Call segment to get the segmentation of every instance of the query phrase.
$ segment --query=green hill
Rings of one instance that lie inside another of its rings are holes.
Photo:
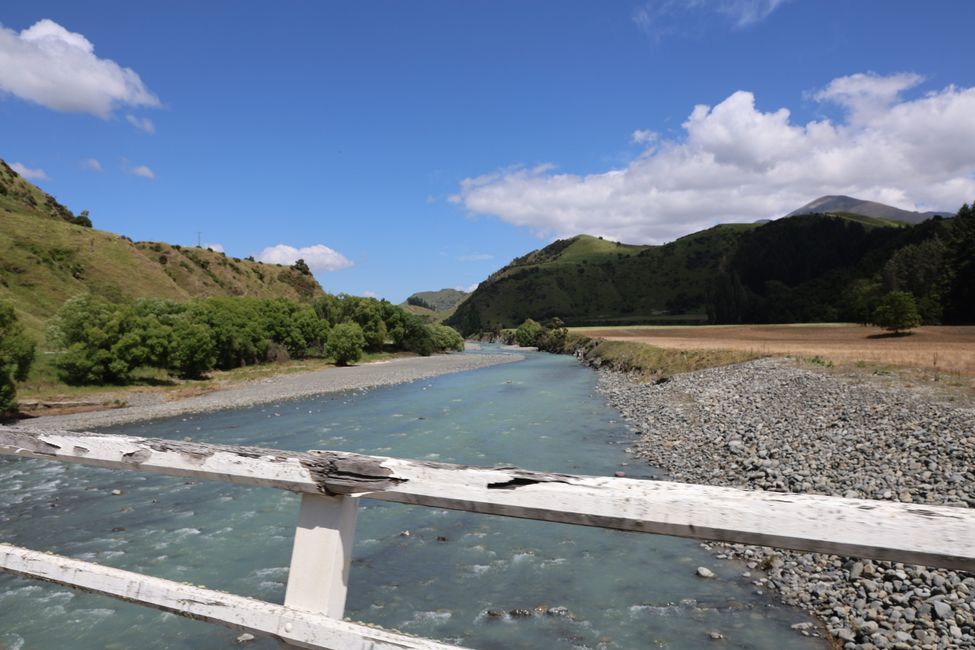
[[[528,318],[543,321],[556,316],[569,325],[679,324],[755,322],[864,321],[881,295],[890,290],[910,290],[918,299],[928,322],[941,320],[940,289],[954,221],[937,217],[916,225],[853,213],[833,213],[789,217],[769,222],[719,225],[661,246],[627,245],[582,235],[558,241],[515,260],[487,278],[446,322],[466,333],[516,326]]]
[[[469,293],[461,290],[450,288],[445,288],[438,291],[427,291],[417,292],[408,297],[402,306],[414,306],[424,308],[429,311],[436,312],[452,312],[455,307],[468,297]]]
[[[739,237],[758,226],[747,224],[727,224],[702,231],[661,246],[638,246],[619,243],[584,235],[558,241],[515,260],[486,279],[446,322],[465,332],[515,326],[527,318],[539,320],[558,317],[570,325],[600,325],[661,322],[693,323],[706,321],[705,302],[710,277],[734,247]]]
[[[134,242],[123,236],[79,225],[84,220],[22,177],[0,160],[0,299],[10,302],[27,328],[39,339],[45,323],[68,298],[88,292],[114,300],[127,298],[154,297],[184,300],[207,296],[284,297],[307,301],[325,293],[314,278],[289,267],[237,259],[210,250],[152,242]]]

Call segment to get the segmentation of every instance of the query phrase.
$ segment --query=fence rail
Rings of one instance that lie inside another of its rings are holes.
[[[284,640],[300,647],[344,648],[361,647],[449,647],[408,637],[384,642],[408,645],[369,645],[373,628],[328,627],[342,622],[358,498],[370,498],[426,506],[563,523],[854,556],[975,571],[975,509],[754,491],[657,481],[534,472],[511,467],[482,468],[330,451],[299,452],[65,431],[38,431],[23,427],[0,427],[0,454],[5,454],[289,490],[303,494],[284,606],[223,594],[234,605],[218,609],[212,616],[178,604],[187,586],[58,557],[53,564],[82,567],[71,575],[113,575],[116,587],[103,593]],[[1,544],[2,569],[53,581],[51,572],[41,571],[34,552]],[[324,632],[301,641],[280,634],[286,618],[300,614],[311,616]],[[133,596],[127,586],[140,580],[171,596],[164,604]],[[259,604],[267,623],[258,628],[248,627],[228,612],[252,608]],[[342,633],[361,639],[358,646],[333,635]],[[60,583],[98,591],[90,585],[57,579]]]

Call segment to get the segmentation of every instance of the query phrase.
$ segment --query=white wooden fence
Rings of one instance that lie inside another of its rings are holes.
[[[425,506],[632,531],[770,546],[975,571],[975,509],[752,491],[658,481],[542,473],[507,467],[482,468],[328,451],[299,452],[87,433],[0,426],[0,453],[5,454],[289,490],[302,494],[284,605],[274,604],[0,543],[0,570],[110,596],[272,638],[297,647],[342,649],[447,648],[451,646],[342,620],[347,589],[358,498],[371,498]]]

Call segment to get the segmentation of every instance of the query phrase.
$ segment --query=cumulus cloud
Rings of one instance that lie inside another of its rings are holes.
[[[38,168],[34,169],[28,167],[19,162],[15,162],[10,165],[12,169],[25,179],[30,180],[49,180],[48,176],[43,169]]]
[[[779,217],[823,194],[845,194],[909,209],[954,210],[975,195],[975,88],[948,87],[913,99],[903,99],[900,94],[920,81],[915,75],[880,76],[867,74],[838,78],[811,96],[840,106],[842,119],[795,123],[788,108],[765,112],[756,107],[754,94],[739,90],[715,106],[697,105],[683,124],[683,137],[656,140],[641,156],[624,167],[583,175],[515,168],[464,180],[451,200],[464,206],[470,213],[495,215],[509,223],[530,228],[541,236],[566,236],[585,232],[631,242],[660,242],[719,223]]]
[[[145,165],[140,165],[135,167],[134,167],[129,170],[131,174],[145,178],[153,181],[156,177],[152,169]]]
[[[71,32],[54,21],[44,19],[19,32],[0,26],[0,92],[5,92],[52,109],[65,112],[87,112],[106,119],[120,105],[151,107],[159,106],[159,100],[145,85],[137,73],[110,60],[97,57],[94,52],[94,45],[81,34]]]
[[[260,261],[268,263],[291,265],[299,259],[303,259],[313,271],[327,272],[339,270],[353,266],[353,262],[340,253],[329,247],[321,244],[298,248],[284,244],[265,247],[257,257]]]
[[[100,162],[96,159],[92,158],[87,158],[89,159],[84,159],[79,162],[79,165],[82,169],[90,171],[99,172],[103,171],[103,168]]]
[[[207,243],[202,245],[204,249],[209,249],[215,252],[221,253],[225,252],[224,246],[219,243]]]
[[[136,128],[150,134],[155,134],[155,127],[153,121],[148,118],[141,118],[127,113],[126,120]]]

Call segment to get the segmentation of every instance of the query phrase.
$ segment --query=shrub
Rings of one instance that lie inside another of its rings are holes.
[[[921,325],[921,320],[913,293],[902,291],[892,291],[885,296],[874,312],[872,323],[896,334]]]
[[[426,326],[430,333],[435,351],[464,351],[464,341],[460,334],[451,327],[440,324],[431,324]]]
[[[26,334],[22,326],[17,320],[16,315],[12,307],[4,302],[0,302],[0,413],[12,410],[16,405],[16,382],[23,381],[27,376],[34,358],[35,344]]]
[[[181,377],[189,379],[196,379],[201,377],[207,372],[213,369],[217,359],[215,343],[208,327],[185,318],[177,321],[172,328],[173,342],[169,359],[169,370]]]
[[[334,326],[328,335],[327,344],[328,353],[335,359],[337,365],[344,366],[357,361],[361,358],[366,342],[361,327],[355,322],[344,322]]]
[[[538,323],[531,319],[527,319],[515,330],[515,339],[520,347],[526,347],[536,346],[539,338],[545,329]]]

